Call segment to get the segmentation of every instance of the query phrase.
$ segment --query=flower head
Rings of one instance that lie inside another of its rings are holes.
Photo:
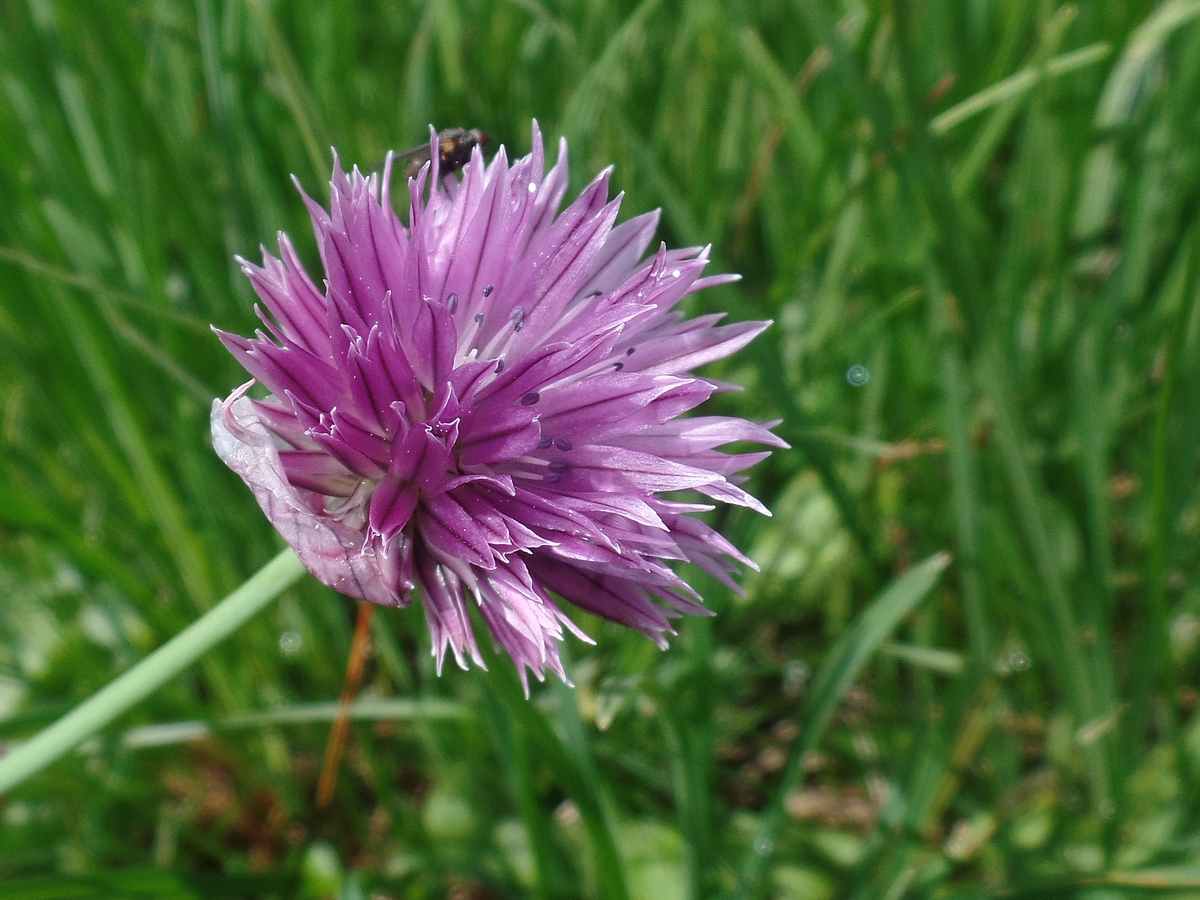
[[[730,573],[751,561],[694,514],[712,506],[671,496],[682,490],[768,512],[738,485],[739,473],[769,453],[724,454],[717,448],[739,440],[784,447],[768,428],[735,417],[681,417],[722,387],[690,372],[743,347],[769,323],[718,325],[719,315],[686,320],[675,308],[686,295],[732,276],[702,277],[707,249],[666,250],[642,259],[657,224],[655,212],[615,225],[620,197],[609,201],[607,170],[559,213],[567,185],[567,145],[548,174],[536,123],[532,154],[510,165],[502,147],[489,165],[477,149],[459,177],[439,174],[437,159],[409,184],[409,225],[394,213],[389,191],[391,156],[381,179],[335,166],[329,212],[306,196],[326,275],[324,292],[308,277],[286,235],[261,267],[240,261],[269,314],[258,312],[266,330],[248,338],[217,331],[224,345],[271,394],[262,400],[247,396],[252,381],[213,405],[212,428],[217,454],[247,482],[267,516],[317,579],[347,595],[400,607],[421,597],[440,670],[446,651],[481,664],[468,609],[472,606],[521,672],[564,674],[557,647],[565,628],[586,639],[560,608],[560,601],[639,630],[663,646],[673,617],[707,612],[670,562],[689,561],[736,589]]]

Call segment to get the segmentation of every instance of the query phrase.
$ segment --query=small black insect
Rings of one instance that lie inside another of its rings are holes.
[[[482,131],[478,129],[449,128],[438,132],[439,171],[442,176],[458,171],[469,161],[473,150],[477,146],[486,151],[489,137]],[[423,144],[395,154],[394,158],[396,162],[404,163],[404,174],[406,178],[415,177],[423,166],[431,159],[430,145],[428,141]]]

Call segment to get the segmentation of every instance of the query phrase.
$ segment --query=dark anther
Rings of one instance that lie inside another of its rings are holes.
[[[569,439],[560,437],[553,440],[553,442],[557,449],[564,452],[571,450],[573,446],[571,441]]]
[[[530,406],[536,404],[540,399],[540,394],[535,391],[534,392],[530,392],[523,396],[520,402],[525,406]]]
[[[448,310],[453,314],[457,310],[459,299],[457,293],[451,293],[447,298],[446,303]]]

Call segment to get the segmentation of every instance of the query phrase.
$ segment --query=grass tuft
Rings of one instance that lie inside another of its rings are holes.
[[[275,556],[279,542],[244,488],[209,448],[208,404],[245,377],[206,328],[254,329],[252,293],[234,260],[286,229],[308,261],[317,257],[290,174],[323,200],[331,146],[363,168],[426,138],[428,125],[479,127],[516,155],[528,149],[530,118],[571,142],[574,189],[611,162],[627,216],[661,206],[669,245],[713,244],[713,271],[741,271],[745,280],[695,297],[693,310],[775,320],[767,335],[710,374],[747,388],[715,399],[722,411],[771,421],[794,447],[756,468],[751,485],[775,516],[724,512],[721,531],[760,563],[743,600],[704,576],[696,580],[717,618],[684,622],[669,653],[619,629],[587,621],[597,646],[570,645],[574,690],[542,685],[527,702],[508,663],[436,677],[419,613],[380,610],[333,806],[315,807],[321,755],[350,647],[354,605],[306,579],[122,717],[7,794],[0,811],[0,899],[46,897],[760,898],[916,898],[1189,896],[1200,886],[1200,553],[1200,273],[1195,212],[1200,206],[1200,2],[1059,4],[898,0],[890,4],[595,0],[589,4],[332,2],[319,6],[231,0],[33,1],[0,5],[0,644],[0,740],[15,747],[147,657]]]

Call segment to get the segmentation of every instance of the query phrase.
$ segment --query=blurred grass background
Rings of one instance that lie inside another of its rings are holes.
[[[697,578],[718,618],[684,621],[669,653],[617,628],[585,620],[598,646],[568,645],[575,690],[547,684],[524,702],[508,662],[435,678],[419,611],[377,614],[364,717],[354,725],[333,808],[317,811],[313,800],[329,719],[348,657],[354,605],[309,580],[113,728],[11,793],[0,809],[0,897],[771,898],[1200,897],[1198,489],[1200,454],[1200,3],[1030,0],[436,2],[287,4],[264,0],[4,1],[0,19],[0,742],[26,738],[185,626],[274,555],[279,542],[245,489],[209,448],[208,404],[245,378],[207,329],[253,330],[252,293],[233,260],[287,229],[310,262],[316,250],[289,173],[324,200],[330,147],[365,167],[426,137],[428,125],[480,127],[514,154],[528,151],[530,119],[570,141],[574,188],[612,162],[628,216],[660,205],[670,245],[713,244],[714,270],[743,272],[742,283],[694,297],[692,310],[776,320],[768,334],[714,374],[747,387],[715,405],[754,419],[780,418],[793,447],[756,469],[752,485],[776,515],[720,512],[722,530],[761,564],[743,600]],[[894,630],[875,627],[888,581],[941,550],[955,562]],[[813,673],[838,672],[833,646],[866,666],[820,696],[838,701],[819,732]]]

